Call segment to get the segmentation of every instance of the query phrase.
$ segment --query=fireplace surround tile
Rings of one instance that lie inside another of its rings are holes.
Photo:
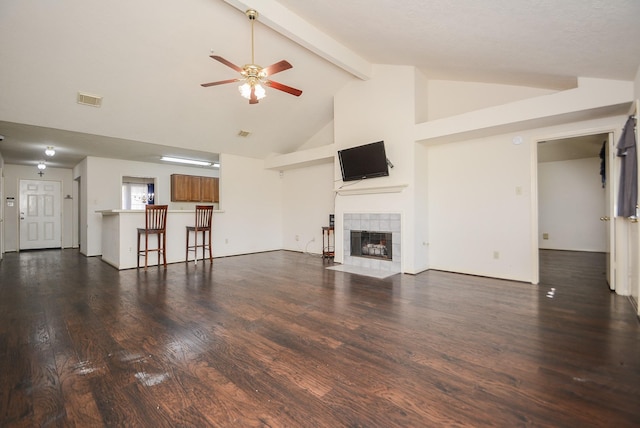
[[[343,264],[378,270],[394,272],[401,272],[401,213],[345,213],[343,216]],[[392,259],[391,261],[351,256],[351,230],[363,230],[373,232],[392,232]]]

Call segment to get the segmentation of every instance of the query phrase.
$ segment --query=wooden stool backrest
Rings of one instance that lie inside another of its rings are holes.
[[[150,230],[166,230],[166,217],[167,213],[168,205],[145,205],[145,229]]]
[[[196,205],[196,209],[195,212],[196,216],[195,227],[200,230],[206,230],[211,229],[212,221],[212,217],[214,206],[210,205]]]

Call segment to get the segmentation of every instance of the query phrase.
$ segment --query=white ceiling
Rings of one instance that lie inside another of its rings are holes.
[[[59,150],[51,166],[70,167],[87,155],[156,162],[162,154],[215,160],[220,152],[260,158],[296,150],[332,121],[334,93],[351,80],[367,74],[370,63],[415,65],[433,79],[470,80],[561,89],[572,85],[577,76],[633,80],[640,64],[640,1],[636,0],[484,0],[325,0],[321,2],[285,0],[185,0],[178,2],[167,0],[1,0],[0,5],[0,56],[4,68],[0,74],[0,135],[6,136],[0,147],[6,163],[36,165],[46,145],[53,145]],[[202,89],[200,83],[237,77],[235,71],[208,57],[213,52],[240,66],[251,61],[250,23],[242,11],[253,6],[261,14],[255,27],[255,61],[263,67],[287,58],[294,68],[273,76],[274,80],[304,90],[299,98],[268,88],[268,98],[253,106],[239,96],[235,83]],[[77,91],[103,96],[103,107],[97,108],[76,104]],[[252,132],[247,138],[237,136],[240,129]]]

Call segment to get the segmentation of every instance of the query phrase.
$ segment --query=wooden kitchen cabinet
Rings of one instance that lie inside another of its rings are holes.
[[[214,194],[213,202],[215,203],[219,203],[219,179],[218,177],[214,177],[213,180],[213,196]]]
[[[171,201],[176,202],[186,202],[190,201],[191,196],[190,189],[190,176],[186,175],[173,174],[171,177]]]
[[[201,197],[203,202],[214,202],[213,179],[213,177],[201,177]]]
[[[219,202],[218,193],[218,178],[186,175],[180,174],[171,174],[171,202]]]

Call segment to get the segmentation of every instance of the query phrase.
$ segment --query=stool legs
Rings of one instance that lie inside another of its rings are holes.
[[[144,269],[147,270],[148,266],[148,255],[149,251],[158,251],[158,256],[157,263],[159,267],[161,263],[160,254],[162,252],[162,263],[165,269],[167,267],[166,252],[166,233],[154,233],[157,237],[157,248],[149,250],[149,234],[144,232],[144,250],[141,249],[141,234],[143,233],[138,233],[137,240],[137,268],[141,267],[140,266],[140,259],[141,253],[144,253]]]
[[[202,254],[204,262],[205,256],[205,251],[208,247],[210,261],[212,262],[213,258],[212,253],[211,235],[211,231],[207,229],[201,229],[197,230],[191,229],[187,229],[186,234],[186,246],[185,259],[188,263],[189,259],[189,252],[194,250],[194,264],[197,265],[198,257],[197,251],[199,247],[203,249]],[[195,241],[194,245],[190,245],[190,232],[193,232]],[[201,232],[202,236],[202,243],[198,245],[198,236]]]

